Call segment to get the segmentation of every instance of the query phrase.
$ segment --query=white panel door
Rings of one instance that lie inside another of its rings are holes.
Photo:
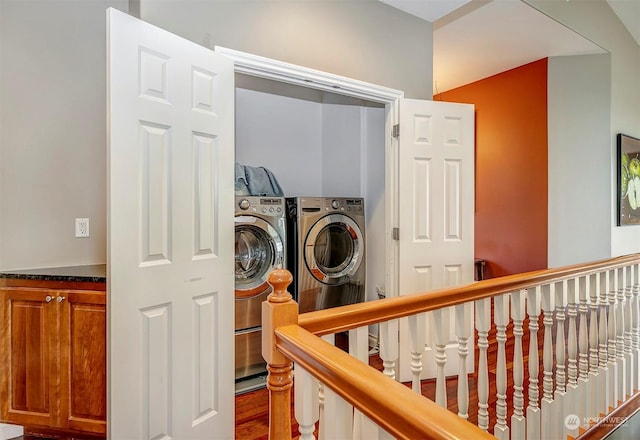
[[[399,215],[399,278],[398,287],[400,295],[415,293],[472,282],[474,270],[474,105],[407,99],[401,99],[399,109]],[[442,323],[447,344],[446,375],[458,372],[457,343],[453,310],[444,315]],[[435,341],[434,316],[427,314],[425,351],[423,355],[423,377],[435,377],[436,366],[432,348]],[[408,326],[405,321],[400,327],[400,376],[402,380],[410,380]],[[466,313],[473,319],[473,310],[470,306]],[[468,365],[473,366],[473,356],[468,356]],[[471,338],[469,348],[474,344]]]
[[[207,49],[111,8],[108,12],[108,93],[109,233],[108,242],[109,378],[108,435],[113,440],[154,439],[233,439],[234,425],[233,312],[234,284],[233,271],[234,67],[231,61]]]

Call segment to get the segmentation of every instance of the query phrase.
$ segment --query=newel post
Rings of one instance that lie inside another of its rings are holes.
[[[291,440],[291,390],[293,385],[292,368],[292,362],[285,356],[277,350],[276,345],[275,329],[280,326],[298,323],[298,305],[287,290],[292,281],[292,276],[289,271],[282,269],[276,269],[269,274],[268,283],[273,287],[273,291],[262,305],[262,355],[266,362],[268,371],[267,386],[269,393],[269,440]]]

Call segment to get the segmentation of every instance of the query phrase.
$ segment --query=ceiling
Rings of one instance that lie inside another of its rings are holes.
[[[604,49],[519,0],[379,0],[384,3],[433,23],[433,59],[434,95],[546,57],[606,53]],[[640,2],[624,0],[606,0],[640,45]]]

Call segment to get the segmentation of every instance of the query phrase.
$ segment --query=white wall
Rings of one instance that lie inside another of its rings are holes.
[[[578,1],[566,2],[543,0],[525,0],[531,5],[606,49],[611,53],[611,68],[610,130],[606,143],[608,149],[603,166],[609,166],[609,177],[606,209],[609,216],[609,256],[640,252],[640,226],[617,227],[615,219],[616,213],[616,175],[615,171],[616,151],[616,135],[621,132],[640,138],[640,47],[605,1]],[[578,241],[574,241],[567,246],[580,246],[580,242],[590,238],[583,237]],[[591,93],[588,89],[583,93]]]
[[[364,197],[371,182],[365,178],[370,175],[377,175],[378,181],[373,182],[373,186],[384,185],[384,162],[378,163],[374,169],[371,163],[365,171],[365,154],[384,157],[384,109],[380,107],[324,103],[236,87],[236,161],[244,165],[264,166],[273,172],[287,197],[309,196]],[[370,118],[381,119],[379,126],[371,126]]]
[[[348,106],[332,104],[323,104],[322,119],[322,158],[321,165],[323,177],[322,182],[322,196],[351,197],[362,197],[364,191],[362,179],[363,168],[361,155],[362,127],[364,120],[364,109],[357,106]],[[384,141],[384,121],[381,130],[382,141]]]
[[[610,160],[610,54],[597,55],[557,57],[548,58],[548,267],[555,267],[607,258],[610,251],[610,232],[612,226],[609,208],[612,195],[610,188],[611,175]]]
[[[106,262],[106,84],[105,37],[106,7],[113,6],[126,10],[126,1],[77,0],[55,1],[2,0],[0,19],[0,190],[0,269],[99,263]],[[91,238],[74,239],[74,217],[90,217]]]
[[[244,165],[257,166],[264,166],[274,173],[287,197],[320,195],[322,184],[322,143],[321,127],[322,105],[316,102],[238,88],[236,88],[236,161]]]
[[[168,1],[140,0],[140,18],[206,47],[221,46],[348,77],[404,91],[407,98],[432,99],[433,73],[432,24],[375,0],[339,1],[309,0],[222,0],[208,1],[190,0]]]

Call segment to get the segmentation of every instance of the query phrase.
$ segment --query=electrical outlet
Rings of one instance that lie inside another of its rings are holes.
[[[88,237],[90,236],[89,231],[89,218],[76,218],[75,221],[75,237]]]

